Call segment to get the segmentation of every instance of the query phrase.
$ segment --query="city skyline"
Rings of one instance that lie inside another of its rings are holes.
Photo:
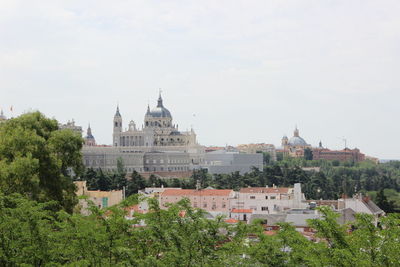
[[[5,1],[0,4],[0,32],[3,41],[0,45],[1,107],[10,118],[9,106],[14,106],[14,116],[30,110],[37,110],[64,123],[73,118],[85,131],[89,121],[98,143],[112,144],[112,119],[118,102],[124,119],[125,128],[131,118],[141,127],[148,103],[155,107],[159,88],[163,90],[164,102],[182,131],[194,127],[201,145],[235,145],[243,143],[271,143],[278,147],[283,135],[291,136],[296,124],[302,137],[311,145],[317,146],[320,140],[328,148],[341,150],[344,146],[343,137],[347,138],[347,147],[357,147],[364,153],[384,159],[399,159],[399,146],[392,140],[400,134],[400,126],[396,115],[400,113],[398,102],[400,98],[400,78],[396,72],[400,66],[400,19],[400,3],[393,1],[337,1],[333,2],[275,1],[239,1],[234,4],[228,1],[204,1],[200,3],[164,2],[117,2],[110,6],[107,2],[47,1],[36,3],[17,1]]]

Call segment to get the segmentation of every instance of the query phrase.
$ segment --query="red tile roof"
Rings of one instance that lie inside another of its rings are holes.
[[[230,219],[226,219],[225,222],[228,223],[238,223],[239,221],[235,219],[231,218]]]
[[[240,193],[274,193],[285,194],[289,193],[290,188],[282,187],[278,188],[268,187],[250,187],[248,188],[242,188],[240,189]]]
[[[264,234],[270,236],[276,235],[278,233],[276,231],[270,230],[268,231],[264,231]]]
[[[251,209],[232,209],[232,211],[230,212],[235,213],[251,213],[254,211]]]
[[[221,190],[219,189],[206,189],[202,190],[184,189],[165,189],[161,194],[162,198],[164,196],[184,196],[182,197],[189,196],[224,196],[228,197],[233,191],[234,190],[228,189]]]

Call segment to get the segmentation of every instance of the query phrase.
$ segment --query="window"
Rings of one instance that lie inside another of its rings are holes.
[[[268,196],[265,196],[265,199],[268,199]]]
[[[276,199],[276,196],[271,196],[270,198],[271,200]]]
[[[250,199],[255,199],[255,196],[250,196]]]
[[[103,208],[107,208],[108,206],[108,197],[103,197],[102,200],[102,206]]]
[[[261,207],[261,210],[264,211],[268,211],[268,207]]]
[[[207,208],[207,203],[204,203],[203,206],[203,208]]]
[[[226,203],[224,201],[222,204],[222,208],[226,208]]]

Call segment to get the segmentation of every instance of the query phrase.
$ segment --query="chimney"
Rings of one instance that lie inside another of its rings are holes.
[[[201,184],[199,180],[197,180],[196,185],[196,190],[200,190],[201,188]]]

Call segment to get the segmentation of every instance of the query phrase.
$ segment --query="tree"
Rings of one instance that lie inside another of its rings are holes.
[[[138,193],[138,191],[145,188],[146,186],[146,182],[142,176],[136,171],[134,170],[131,175],[131,179],[127,181],[126,196],[130,196],[130,195]]]
[[[84,140],[77,134],[70,130],[59,130],[57,121],[53,119],[49,119],[39,112],[34,112],[22,115],[14,119],[10,119],[0,125],[0,190],[6,194],[19,193],[24,195],[32,199],[44,202],[51,200],[56,200],[61,207],[71,213],[77,201],[75,194],[75,187],[72,180],[75,176],[79,176],[83,170],[82,160],[80,151]]]
[[[388,200],[384,193],[384,189],[382,189],[377,193],[376,198],[376,204],[383,210],[387,213],[390,213],[394,211],[394,202],[392,201],[388,201]]]
[[[313,160],[313,153],[311,149],[309,148],[305,148],[304,151],[304,159],[307,160]]]

